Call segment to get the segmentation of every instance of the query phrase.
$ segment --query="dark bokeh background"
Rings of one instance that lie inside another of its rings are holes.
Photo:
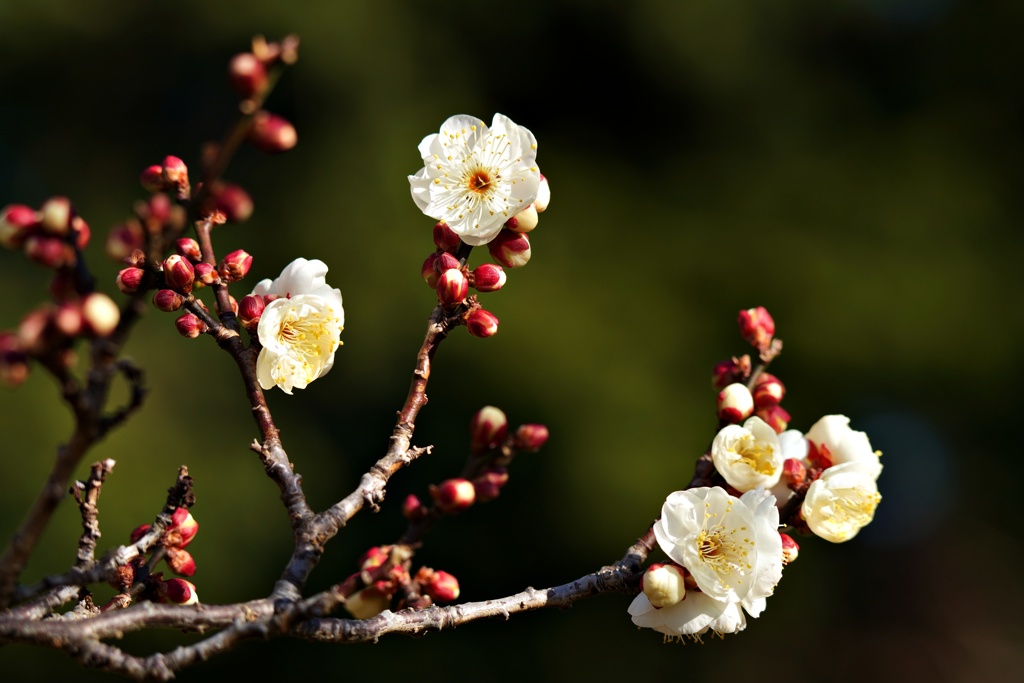
[[[412,676],[425,681],[484,675],[498,679],[757,676],[762,680],[1004,680],[1022,667],[1018,414],[1022,216],[1024,5],[1014,0],[544,1],[467,5],[407,2],[131,2],[38,0],[0,4],[0,205],[70,195],[97,235],[89,256],[109,293],[116,268],[101,257],[102,236],[141,195],[137,173],[170,152],[195,165],[199,142],[221,136],[233,112],[223,67],[254,33],[302,35],[301,58],[269,103],[296,123],[301,139],[293,153],[270,159],[245,149],[227,175],[251,191],[258,207],[250,223],[214,234],[221,251],[243,247],[255,255],[254,283],[298,256],[323,259],[346,304],[345,344],[330,375],[291,398],[276,392],[269,399],[314,507],[322,509],[349,491],[384,449],[434,297],[418,276],[432,224],[411,204],[406,177],[420,166],[415,144],[453,113],[506,114],[535,131],[554,200],[534,237],[534,260],[486,303],[503,322],[499,336],[482,342],[459,331],[441,348],[415,442],[436,444],[436,454],[395,477],[384,512],[361,515],[330,547],[311,587],[323,587],[348,574],[362,550],[399,534],[398,499],[458,470],[467,448],[466,423],[478,406],[497,403],[517,422],[546,421],[554,435],[543,453],[518,460],[503,499],[441,525],[420,557],[458,575],[467,601],[568,581],[618,557],[658,512],[663,496],[686,482],[715,427],[708,374],[715,361],[744,350],[733,325],[737,309],[768,305],[787,348],[775,369],[787,384],[794,427],[805,429],[824,413],[845,412],[885,455],[876,523],[841,548],[810,537],[762,616],[742,634],[699,646],[666,645],[629,623],[625,596],[602,596],[562,613],[534,613],[416,640],[390,636],[372,648],[254,642],[181,674],[182,680],[211,680],[225,675]],[[236,601],[268,592],[291,543],[276,491],[246,447],[254,433],[232,364],[207,338],[188,343],[174,333],[171,317],[154,312],[138,329],[128,351],[147,371],[153,392],[142,414],[90,455],[119,461],[100,502],[105,543],[120,543],[134,526],[152,518],[178,465],[187,462],[198,484],[197,584],[204,602]],[[0,530],[8,538],[40,485],[70,424],[49,378],[38,372],[18,391],[0,393],[4,472]],[[43,294],[47,275],[17,254],[0,254],[0,328],[10,328]],[[49,650],[0,648],[5,680],[44,676],[102,677]],[[73,560],[78,512],[64,505],[25,578],[63,569]],[[161,633],[130,637],[132,650],[170,649],[191,636]]]

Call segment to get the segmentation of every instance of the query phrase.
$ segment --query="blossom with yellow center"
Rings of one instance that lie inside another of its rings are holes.
[[[499,232],[504,223],[524,210],[536,199],[541,177],[536,163],[537,143],[533,133],[500,114],[495,114],[490,127],[474,117],[459,115],[446,120],[438,133],[425,137],[418,147],[425,167],[409,178],[412,197],[418,208],[429,217],[445,221],[464,243],[475,247],[490,242]]]
[[[325,278],[328,268],[322,261],[299,258],[288,265],[276,280],[262,280],[253,290],[253,294],[268,297],[278,297],[268,303],[260,319],[257,332],[262,349],[257,360],[257,378],[265,390],[277,386],[290,395],[295,388],[305,388],[311,382],[327,373],[333,365],[335,352],[341,344],[340,336],[344,323],[344,313],[340,290],[327,286]]]
[[[729,425],[722,429],[714,439],[711,449],[712,459],[716,469],[723,477],[729,485],[742,492],[749,491],[759,487],[770,488],[778,483],[782,472],[783,456],[779,438],[775,431],[759,417],[750,417],[743,425]]]
[[[872,521],[876,507],[881,499],[874,477],[874,468],[862,462],[848,462],[825,469],[820,478],[810,485],[801,508],[801,513],[811,531],[826,540],[837,543],[851,539],[865,526]]]

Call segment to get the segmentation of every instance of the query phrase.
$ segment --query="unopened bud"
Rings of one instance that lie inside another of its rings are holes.
[[[457,599],[460,594],[460,588],[457,579],[450,573],[443,571],[433,571],[430,575],[428,580],[421,584],[422,591],[431,597],[434,601],[439,603],[450,602]]]
[[[254,115],[249,134],[249,141],[260,150],[271,154],[284,152],[294,147],[297,142],[297,133],[293,125],[282,117],[265,111],[259,111]]]
[[[734,357],[730,359],[719,362],[714,368],[712,374],[712,384],[713,388],[720,390],[732,383],[741,382],[745,381],[749,377],[751,370],[751,360],[749,355],[745,354],[738,358]]]
[[[453,255],[447,252],[443,252],[436,255],[436,259],[434,266],[438,273],[442,273],[450,269],[460,269],[461,265],[458,259]]]
[[[498,318],[492,313],[483,309],[477,308],[472,310],[466,315],[465,320],[468,332],[473,336],[481,338],[491,337],[497,333],[499,322]]]
[[[181,576],[191,577],[195,574],[196,566],[194,559],[189,552],[178,547],[168,545],[165,549],[167,562],[173,572]]]
[[[135,528],[131,533],[130,538],[130,542],[134,544],[141,540],[146,533],[150,530],[151,526],[150,524],[144,524]]]
[[[658,608],[668,607],[679,603],[685,598],[686,590],[684,574],[681,568],[672,564],[657,563],[650,566],[641,578],[641,588],[653,607]]]
[[[235,250],[226,255],[222,260],[218,266],[218,272],[222,280],[229,283],[238,281],[245,277],[252,265],[253,257],[248,253],[243,250]]]
[[[780,434],[786,430],[791,419],[790,413],[779,405],[775,405],[764,408],[760,408],[756,410],[755,414]]]
[[[252,215],[254,208],[254,204],[249,194],[240,185],[225,183],[218,188],[214,194],[213,199],[214,208],[222,213],[228,222],[239,223],[247,221]]]
[[[247,295],[240,301],[237,314],[243,327],[251,332],[257,329],[259,321],[266,306],[265,301],[262,296],[256,295]]]
[[[402,504],[402,514],[409,522],[417,522],[423,519],[426,515],[428,511],[419,498],[413,494],[409,494],[404,500]]]
[[[472,482],[475,490],[476,500],[480,502],[488,502],[496,499],[499,495],[501,490],[508,481],[509,477],[507,469],[503,467],[496,467],[487,470],[473,479]]]
[[[445,221],[438,221],[433,228],[433,240],[436,246],[443,251],[449,251],[454,250],[462,244],[459,236],[449,227]]]
[[[479,455],[498,447],[505,438],[508,430],[508,421],[504,412],[495,406],[485,406],[474,414],[470,424],[471,448],[473,453]]]
[[[106,337],[113,333],[117,327],[120,320],[120,310],[114,301],[108,296],[102,293],[95,292],[86,296],[83,300],[81,306],[83,320],[88,328],[95,336]]]
[[[194,265],[195,280],[192,287],[200,288],[220,282],[220,274],[212,264],[201,262]]]
[[[785,388],[782,382],[775,376],[768,373],[762,373],[758,378],[754,388],[753,395],[755,405],[759,408],[766,408],[772,406],[778,405],[785,396]]]
[[[148,215],[151,227],[160,226],[166,223],[171,219],[174,207],[169,196],[164,193],[155,193],[144,203],[145,209],[144,214]]]
[[[268,80],[266,66],[253,53],[241,53],[232,58],[229,64],[228,73],[229,82],[234,90],[243,98],[247,99],[251,98],[264,89]]]
[[[202,252],[199,244],[194,238],[178,238],[175,243],[175,249],[176,253],[188,259],[194,263],[202,262]]]
[[[348,597],[344,605],[346,610],[357,619],[366,619],[374,617],[389,608],[390,599],[374,587],[367,587]]]
[[[74,251],[68,243],[59,237],[37,233],[28,236],[24,243],[24,250],[26,255],[31,261],[48,268],[56,269],[71,265],[75,262]]]
[[[381,566],[390,559],[391,550],[392,546],[375,546],[366,551],[359,559],[358,562],[361,570],[366,570]]]
[[[54,313],[52,320],[55,328],[63,335],[67,337],[74,337],[79,335],[82,331],[84,322],[81,308],[79,302],[69,302],[59,305]]]
[[[39,222],[39,216],[35,210],[25,205],[10,205],[0,210],[0,245],[12,249],[20,247],[30,232]]]
[[[770,344],[775,333],[775,324],[773,319],[765,308],[760,306],[755,308],[740,311],[738,317],[738,323],[741,336],[749,343],[759,350],[767,349]]]
[[[500,290],[505,284],[507,277],[502,267],[498,265],[489,263],[485,263],[477,267],[472,273],[473,286],[477,291],[484,292],[491,292]]]
[[[161,289],[156,292],[153,299],[153,303],[156,308],[165,312],[173,312],[179,310],[184,302],[184,298],[178,293],[168,289]]]
[[[175,323],[178,331],[182,336],[193,339],[206,332],[209,327],[193,313],[185,313],[177,319]]]
[[[53,197],[44,203],[40,211],[40,226],[47,232],[57,235],[66,235],[71,228],[71,221],[73,210],[70,200],[65,197]]]
[[[516,232],[523,233],[531,232],[538,225],[539,217],[536,209],[532,204],[519,213],[513,218],[506,222],[506,227]]]
[[[533,205],[538,212],[544,212],[548,207],[550,201],[551,193],[548,180],[542,173],[541,175],[536,198],[533,203]]]
[[[159,192],[166,189],[166,182],[163,175],[163,167],[159,165],[151,165],[142,171],[140,175],[140,182],[143,188],[150,192]]]
[[[531,249],[528,237],[524,234],[503,228],[498,234],[488,245],[488,249],[492,258],[500,264],[508,268],[514,268],[526,265],[531,257]]]
[[[161,582],[160,593],[163,598],[168,602],[180,605],[193,605],[199,603],[195,585],[188,581],[183,579],[172,578],[168,580]]]
[[[799,554],[799,546],[795,540],[789,535],[784,533],[779,533],[782,541],[782,554],[783,564],[787,565],[796,560]]]
[[[745,385],[741,383],[735,383],[727,386],[718,394],[717,406],[719,419],[728,423],[739,423],[752,415],[755,407],[752,395]]]
[[[138,290],[142,283],[145,273],[142,269],[134,267],[131,267],[120,270],[116,279],[116,286],[123,294],[133,294]]]
[[[782,478],[788,487],[792,488],[800,485],[805,481],[806,475],[806,467],[802,461],[796,458],[789,458],[783,461],[782,472]]]
[[[178,507],[172,515],[172,521],[165,536],[165,540],[170,544],[180,548],[184,548],[191,543],[198,531],[199,526],[187,507]]]
[[[182,293],[187,294],[192,291],[195,277],[195,269],[191,262],[177,253],[166,258],[162,264],[165,281],[168,287]]]
[[[113,227],[108,234],[105,244],[105,250],[107,257],[117,262],[122,262],[134,252],[142,247],[144,242],[142,227],[138,222],[132,221]]]
[[[170,155],[164,158],[162,172],[165,183],[165,187],[169,190],[174,189],[179,199],[184,199],[188,197],[190,187],[189,182],[187,165],[180,158]]]
[[[432,288],[436,288],[441,275],[435,267],[439,255],[436,253],[431,253],[425,260],[421,268],[421,275],[427,284]]]
[[[545,444],[549,437],[549,430],[545,425],[539,424],[524,424],[519,427],[516,432],[514,445],[517,450],[536,452]]]
[[[450,306],[462,303],[468,294],[468,280],[465,274],[459,268],[451,268],[441,273],[435,289],[439,300],[444,306]]]
[[[475,488],[471,482],[463,478],[455,478],[447,480],[436,486],[432,486],[430,491],[435,503],[440,510],[446,513],[455,513],[467,509],[475,502]]]

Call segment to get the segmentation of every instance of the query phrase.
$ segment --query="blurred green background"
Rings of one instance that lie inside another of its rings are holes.
[[[450,115],[503,113],[535,132],[554,199],[533,238],[533,260],[484,302],[502,321],[497,337],[480,341],[458,331],[441,347],[415,443],[436,445],[435,454],[395,477],[383,512],[361,514],[331,545],[310,586],[319,589],[351,573],[358,554],[401,533],[400,499],[458,471],[467,452],[467,421],[482,404],[500,405],[514,422],[548,423],[553,436],[542,453],[518,459],[502,499],[442,524],[419,557],[460,577],[466,601],[569,581],[619,557],[658,513],[665,494],[685,484],[716,427],[708,373],[715,362],[745,350],[735,331],[736,310],[762,304],[773,312],[786,350],[773,370],[786,382],[793,427],[806,430],[822,414],[844,412],[885,453],[876,523],[842,548],[808,537],[764,614],[739,635],[697,646],[667,645],[629,623],[626,596],[604,595],[563,612],[538,612],[415,639],[388,637],[375,646],[345,647],[292,642],[252,643],[180,674],[182,681],[244,675],[518,679],[747,676],[792,681],[1007,680],[1024,667],[1018,482],[1001,465],[1017,453],[1021,269],[1024,6],[1015,0],[881,0],[523,1],[493,6],[403,2],[146,2],[35,0],[0,4],[0,203],[40,204],[54,194],[69,195],[95,232],[88,256],[111,294],[116,267],[102,258],[102,237],[143,194],[136,180],[142,168],[174,153],[196,167],[200,142],[221,136],[233,114],[224,66],[256,33],[302,35],[301,55],[268,104],[296,124],[300,144],[279,158],[244,149],[226,175],[252,193],[257,209],[250,223],[215,232],[219,251],[244,248],[255,256],[253,274],[236,296],[298,256],[324,259],[346,302],[345,344],[330,375],[290,398],[276,391],[269,400],[313,506],[321,510],[348,492],[385,448],[435,296],[418,277],[433,225],[412,205],[406,177],[421,166],[415,145]],[[290,533],[276,490],[246,446],[255,435],[233,365],[207,338],[186,342],[174,332],[171,317],[154,311],[137,329],[127,352],[146,370],[152,392],[142,413],[89,456],[119,461],[101,496],[102,545],[118,544],[157,511],[180,463],[188,464],[197,482],[196,582],[203,601],[220,604],[266,594],[290,550]],[[0,528],[5,544],[41,484],[70,425],[51,380],[38,371],[18,391],[0,391],[5,479]],[[9,328],[44,295],[47,274],[15,253],[0,254],[0,328]],[[5,681],[53,676],[104,677],[49,651],[7,645],[0,652]],[[77,509],[64,504],[24,578],[60,571],[74,561]],[[192,637],[170,632],[129,637],[131,651],[167,650]]]

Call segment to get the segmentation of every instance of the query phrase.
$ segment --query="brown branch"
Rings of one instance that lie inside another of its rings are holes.
[[[101,535],[98,518],[98,510],[97,503],[101,488],[107,476],[113,469],[115,461],[110,458],[93,464],[91,470],[89,478],[83,481],[76,481],[71,491],[79,506],[82,519],[83,532],[80,538],[75,566],[81,568],[89,566],[94,560],[96,544]]]

